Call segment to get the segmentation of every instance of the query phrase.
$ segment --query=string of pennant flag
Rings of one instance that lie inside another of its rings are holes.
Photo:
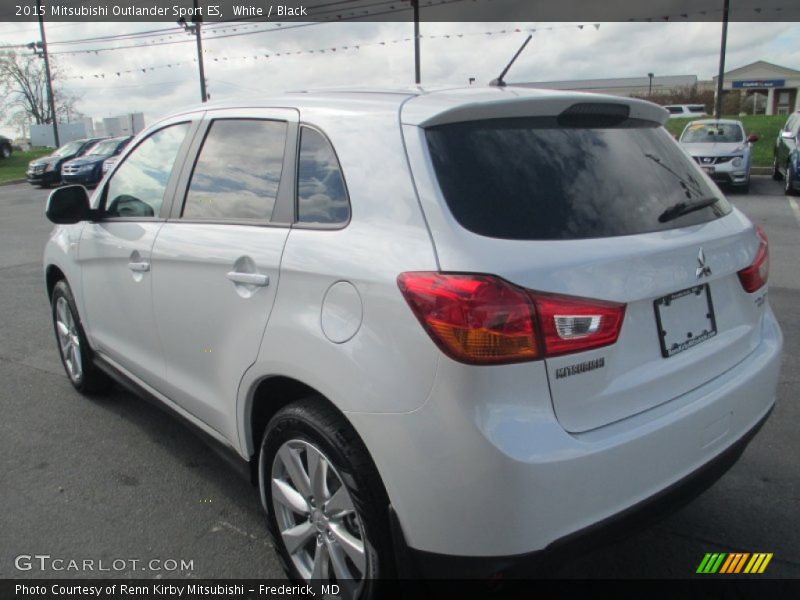
[[[413,36],[367,43],[355,43],[298,50],[288,50],[254,53],[236,56],[215,56],[213,51],[205,48],[204,53],[206,62],[246,61],[270,60],[287,56],[330,54],[357,51],[363,48],[372,47],[389,46],[414,41]],[[596,30],[600,28],[600,23],[557,26],[515,27],[494,30],[471,32],[444,33],[420,35],[420,39],[455,39],[478,36],[495,36],[569,29],[583,30],[587,28]],[[83,80],[115,78],[127,75],[145,73],[165,69],[175,68],[197,62],[197,58],[193,59],[112,71],[62,77],[60,79],[79,79]]]

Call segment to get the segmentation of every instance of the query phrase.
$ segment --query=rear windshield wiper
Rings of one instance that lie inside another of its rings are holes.
[[[688,196],[692,193],[689,189],[690,185],[698,195],[702,192],[699,183],[689,174],[688,180],[684,178],[668,166],[662,162],[661,158],[651,153],[644,153],[644,156],[651,160],[678,179],[686,194]]]
[[[659,215],[658,220],[661,224],[675,219],[682,216],[702,209],[710,206],[718,202],[720,198],[714,197],[708,197],[689,202],[678,202],[667,209]]]

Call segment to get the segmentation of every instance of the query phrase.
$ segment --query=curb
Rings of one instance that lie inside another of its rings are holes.
[[[24,179],[17,179],[0,182],[0,187],[5,186],[17,184],[21,183],[25,183],[27,180],[23,178]]]

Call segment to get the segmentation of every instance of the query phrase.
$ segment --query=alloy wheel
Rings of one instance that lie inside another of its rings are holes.
[[[76,382],[81,379],[83,372],[81,354],[80,337],[73,316],[66,298],[62,296],[56,300],[56,328],[63,362],[71,379]]]
[[[271,485],[272,506],[281,538],[297,572],[306,580],[316,579],[336,581],[349,597],[356,597],[368,570],[364,530],[350,494],[332,463],[319,448],[304,440],[294,439],[284,443],[275,455],[272,466]]]

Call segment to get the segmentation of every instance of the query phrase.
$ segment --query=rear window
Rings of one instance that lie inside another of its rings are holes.
[[[729,213],[731,207],[714,185],[701,175],[698,168],[665,129],[651,122],[628,119],[612,127],[562,127],[552,118],[513,118],[476,121],[430,127],[426,132],[431,157],[443,195],[455,219],[465,228],[480,235],[505,239],[544,240],[595,238],[629,235],[664,230],[707,222]],[[692,204],[715,197],[718,202],[675,218],[664,219],[667,210],[681,203]]]

